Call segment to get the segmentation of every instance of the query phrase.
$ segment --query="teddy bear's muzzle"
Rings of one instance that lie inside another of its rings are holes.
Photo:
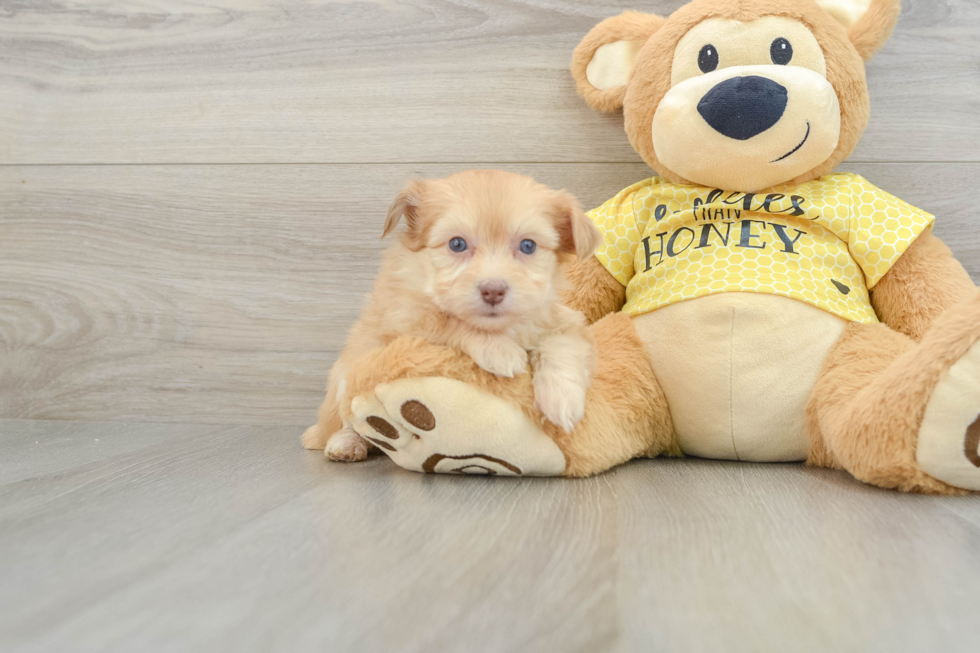
[[[730,67],[683,81],[673,86],[659,103],[652,122],[652,139],[657,158],[664,167],[691,183],[723,189],[754,192],[786,182],[824,163],[837,148],[841,132],[841,107],[833,85],[819,72],[794,66],[754,65]]]
[[[697,107],[699,113],[711,127],[724,136],[741,141],[746,141],[768,130],[778,123],[785,113],[788,102],[788,92],[786,88],[774,80],[756,75],[741,77],[735,77],[721,82],[704,95]]]

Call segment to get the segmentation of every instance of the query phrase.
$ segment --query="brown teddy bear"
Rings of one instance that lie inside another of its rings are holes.
[[[905,491],[950,494],[980,488],[980,293],[963,268],[932,232],[933,217],[876,188],[860,177],[831,171],[853,151],[870,117],[864,63],[889,39],[900,10],[900,0],[695,0],[667,18],[631,12],[604,20],[575,49],[572,71],[582,98],[601,112],[623,109],[626,132],[635,149],[660,176],[633,185],[590,214],[605,236],[595,258],[568,267],[568,304],[585,312],[592,326],[600,357],[583,421],[570,434],[544,421],[534,409],[530,375],[509,379],[492,376],[455,351],[404,338],[364,358],[348,379],[352,422],[358,433],[387,443],[386,451],[399,465],[422,472],[592,475],[635,457],[685,454],[716,459],[795,462],[846,470],[864,482]]]

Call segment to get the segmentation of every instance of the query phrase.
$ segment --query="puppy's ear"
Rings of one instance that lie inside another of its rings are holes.
[[[405,216],[410,233],[419,229],[419,220],[418,211],[425,192],[425,182],[421,180],[413,180],[407,184],[397,196],[388,211],[383,231],[382,238],[386,237],[394,230],[401,218]]]
[[[817,0],[818,4],[848,29],[848,36],[862,58],[866,61],[870,60],[890,38],[898,19],[901,9],[901,0]]]
[[[647,41],[667,20],[659,16],[635,12],[626,12],[621,15],[604,20],[589,32],[574,51],[571,69],[579,93],[593,109],[605,112],[611,112],[622,107],[628,82],[638,52]]]
[[[602,238],[598,229],[592,221],[582,210],[576,198],[569,193],[562,191],[555,194],[555,215],[556,225],[560,238],[559,251],[574,254],[581,260],[585,260],[594,253],[601,242]]]

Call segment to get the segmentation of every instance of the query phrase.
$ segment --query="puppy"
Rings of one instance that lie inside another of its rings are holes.
[[[583,315],[561,304],[556,293],[563,280],[561,263],[576,256],[582,259],[592,255],[602,237],[571,194],[547,188],[527,177],[502,171],[477,170],[464,172],[440,180],[412,181],[397,197],[387,216],[382,237],[392,232],[404,215],[407,225],[397,244],[386,252],[379,277],[359,322],[353,326],[344,350],[330,373],[325,401],[320,408],[318,422],[302,435],[306,448],[326,450],[326,457],[340,462],[366,459],[369,447],[339,415],[340,402],[347,402],[345,376],[359,357],[404,335],[417,336],[433,344],[456,347],[469,355],[484,370],[507,378],[526,372],[529,360],[533,368],[536,406],[548,420],[568,431],[583,418],[586,394],[595,366],[595,346]]]

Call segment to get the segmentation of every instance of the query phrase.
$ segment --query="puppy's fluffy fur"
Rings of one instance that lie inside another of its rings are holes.
[[[347,402],[345,376],[360,356],[405,334],[420,337],[432,343],[456,347],[467,353],[482,369],[507,378],[526,372],[529,360],[533,368],[536,405],[547,419],[569,431],[584,415],[585,395],[595,367],[595,346],[583,315],[561,304],[556,293],[563,280],[560,263],[575,256],[583,259],[592,255],[602,236],[569,193],[549,189],[527,177],[502,171],[466,171],[441,180],[413,181],[398,195],[387,216],[383,235],[391,233],[404,215],[407,225],[397,244],[386,252],[380,274],[360,321],[352,328],[345,348],[331,372],[317,424],[308,429],[302,439],[306,448],[323,449],[332,460],[353,461],[365,459],[370,445],[340,419],[339,402]]]

